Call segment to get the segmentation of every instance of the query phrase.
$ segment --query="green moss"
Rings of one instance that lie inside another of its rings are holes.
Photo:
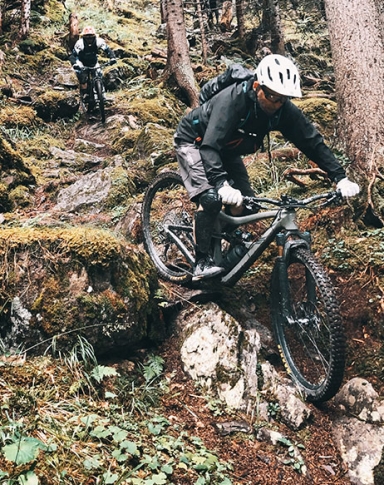
[[[162,126],[149,122],[141,132],[134,147],[133,154],[134,158],[147,158],[155,152],[158,156],[160,152],[164,151],[168,152],[172,145],[174,133],[174,129],[167,129]]]
[[[35,300],[31,308],[33,312],[38,314],[40,318],[34,319],[35,325],[37,328],[43,330],[47,336],[53,336],[65,321],[66,328],[70,328],[73,321],[71,307],[68,303],[69,302],[67,285],[65,284],[65,280],[58,275],[48,277],[44,282],[44,285],[40,293]]]
[[[106,208],[112,209],[117,206],[126,204],[128,199],[132,197],[135,192],[135,186],[130,177],[128,172],[122,167],[118,167],[114,169],[111,175],[111,188],[109,192],[108,197],[105,203]]]
[[[117,137],[113,140],[112,145],[113,150],[117,153],[124,153],[128,151],[126,150],[132,149],[135,145],[139,136],[140,136],[141,130],[127,130],[127,131],[119,133]]]
[[[326,98],[310,98],[308,99],[296,99],[294,102],[317,127],[324,136],[331,137],[334,133],[337,111],[337,104],[336,102]]]
[[[233,370],[233,369],[230,370],[224,367],[220,364],[217,364],[215,371],[217,378],[218,382],[227,384],[232,388],[234,388],[238,382],[241,377],[241,372],[237,370]]]
[[[38,52],[48,47],[46,42],[44,38],[40,37],[35,38],[29,37],[28,39],[22,40],[19,44],[19,48],[23,53],[27,54],[31,54],[35,55]]]
[[[6,212],[10,211],[12,207],[12,203],[9,199],[8,188],[5,184],[0,183],[0,212]]]
[[[93,344],[108,338],[117,339],[120,331],[129,332],[130,322],[140,322],[135,331],[135,341],[145,336],[158,336],[159,331],[151,332],[147,324],[155,321],[158,310],[152,297],[157,287],[156,273],[147,255],[109,231],[85,227],[65,228],[4,228],[0,233],[0,274],[7,277],[0,277],[0,306],[4,319],[8,314],[8,303],[16,296],[23,294],[23,305],[32,313],[29,324],[32,334],[23,337],[23,345],[35,347],[33,330],[42,338],[60,335],[60,346],[73,342],[79,330],[92,339]],[[89,330],[100,326],[100,330]]]
[[[36,111],[32,107],[26,106],[18,106],[16,107],[6,106],[0,110],[0,124],[8,128],[21,128],[25,127],[30,128],[37,126],[36,115]]]
[[[9,195],[9,199],[13,204],[14,206],[21,207],[27,207],[32,202],[32,198],[30,192],[28,188],[22,185],[19,185],[14,189],[10,191]]]
[[[374,485],[380,485],[384,483],[384,450],[383,448],[381,459],[379,463],[374,469],[374,474],[373,472],[374,478]]]
[[[54,248],[63,256],[73,254],[83,262],[94,265],[107,265],[118,258],[120,252],[123,248],[125,242],[116,238],[112,233],[105,231],[82,226],[74,228],[44,228],[40,229],[32,228],[4,228],[0,234],[0,239],[3,243],[0,249],[0,256],[4,256],[5,253],[10,250],[19,250],[27,248],[40,247]]]

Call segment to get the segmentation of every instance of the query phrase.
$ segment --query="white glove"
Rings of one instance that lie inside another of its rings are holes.
[[[243,197],[240,191],[231,187],[227,181],[225,181],[223,185],[219,190],[218,188],[218,193],[222,200],[222,204],[233,205],[239,207],[242,205],[243,201]]]
[[[84,66],[82,62],[78,60],[73,64],[73,68],[76,70],[81,70]]]
[[[343,178],[338,182],[336,186],[336,190],[340,191],[342,197],[352,197],[358,194],[360,191],[359,185],[351,181],[347,178]]]

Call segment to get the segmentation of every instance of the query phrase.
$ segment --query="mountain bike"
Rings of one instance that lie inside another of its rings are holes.
[[[92,112],[96,109],[99,111],[102,123],[104,123],[106,118],[105,113],[105,97],[104,99],[105,90],[103,80],[102,68],[107,66],[111,64],[110,61],[101,65],[97,63],[94,67],[84,66],[83,69],[87,76],[87,91],[82,99],[82,102],[88,114]]]
[[[232,286],[247,272],[268,247],[275,241],[277,246],[277,254],[271,276],[271,322],[281,357],[290,376],[307,400],[313,402],[323,402],[332,398],[340,388],[344,374],[346,347],[346,339],[334,287],[328,275],[311,250],[311,234],[300,231],[296,221],[297,211],[303,209],[317,210],[323,207],[340,203],[342,197],[336,192],[332,191],[300,200],[283,194],[280,199],[257,197],[244,197],[244,202],[248,215],[234,217],[222,210],[216,220],[212,242],[212,253],[215,264],[226,269],[215,279],[220,284]],[[195,261],[195,246],[193,236],[193,217],[196,207],[189,199],[179,174],[175,172],[164,172],[157,176],[148,187],[144,196],[142,208],[142,228],[145,248],[152,260],[160,277],[167,281],[183,285],[193,284],[192,278]],[[261,231],[255,236],[247,230],[261,224]]]

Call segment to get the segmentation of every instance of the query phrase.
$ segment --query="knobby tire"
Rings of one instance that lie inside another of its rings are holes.
[[[187,259],[174,242],[170,236],[169,229],[180,239],[186,248],[194,255],[194,247],[192,229],[195,206],[190,200],[180,177],[176,172],[165,172],[156,177],[146,190],[144,197],[142,211],[142,228],[145,248],[152,260],[160,277],[165,280],[183,285],[191,281],[194,263]]]
[[[271,311],[273,328],[278,346],[285,366],[292,379],[302,391],[308,401],[317,403],[326,401],[332,398],[340,388],[344,373],[346,340],[334,288],[330,279],[321,265],[307,248],[291,248],[287,262],[281,258],[277,261],[272,275],[271,286]]]

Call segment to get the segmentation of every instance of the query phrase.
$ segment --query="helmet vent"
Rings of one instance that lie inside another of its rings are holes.
[[[264,85],[276,93],[290,97],[301,97],[299,74],[297,68],[291,60],[283,56],[275,54],[271,54],[262,59],[256,71],[256,75],[260,85]]]

